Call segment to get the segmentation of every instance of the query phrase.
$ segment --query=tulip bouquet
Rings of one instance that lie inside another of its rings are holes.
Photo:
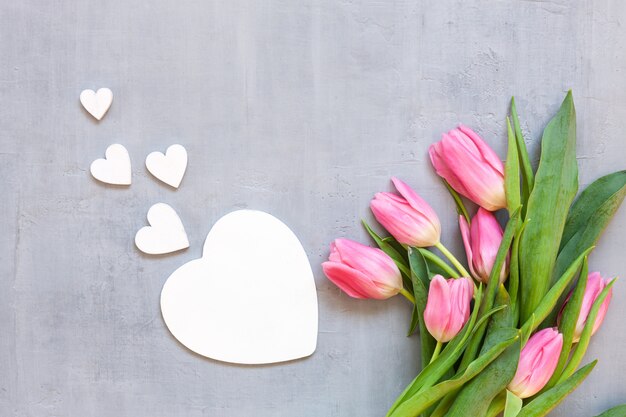
[[[460,232],[466,253],[467,267],[442,244],[440,220],[432,208],[402,180],[391,178],[397,193],[379,192],[370,203],[376,221],[391,235],[384,238],[363,222],[378,249],[346,239],[336,239],[331,245],[329,260],[322,264],[328,278],[352,298],[386,299],[400,293],[411,302],[412,312],[409,335],[420,329],[422,370],[398,397],[387,413],[387,417],[442,416],[494,417],[502,413],[507,417],[536,417],[546,415],[581,383],[592,370],[596,361],[580,366],[592,336],[601,324],[609,306],[615,279],[606,280],[597,272],[589,273],[587,260],[601,234],[626,195],[626,171],[615,172],[593,182],[575,199],[578,189],[575,109],[570,91],[556,115],[545,127],[541,144],[541,157],[536,171],[531,165],[513,99],[511,103],[511,120],[507,118],[508,149],[505,163],[471,128],[461,126],[447,133],[429,149],[430,160],[456,203]],[[507,221],[503,230],[494,213],[502,208]],[[607,411],[606,416],[626,415],[623,407]],[[469,210],[476,205],[478,209],[472,217]]]

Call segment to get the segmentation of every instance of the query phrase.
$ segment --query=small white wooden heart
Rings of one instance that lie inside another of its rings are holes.
[[[124,146],[120,144],[111,144],[106,150],[105,155],[105,159],[98,159],[93,161],[90,167],[90,170],[93,177],[102,182],[115,185],[131,185],[131,162],[128,152]]]
[[[108,88],[101,88],[96,92],[90,89],[83,90],[80,95],[80,101],[83,106],[92,116],[98,120],[101,120],[111,106],[113,97],[112,91]]]
[[[168,147],[165,154],[161,152],[153,152],[148,155],[146,159],[146,166],[149,172],[158,179],[174,188],[178,188],[186,171],[187,163],[187,153],[184,147],[178,144],[175,144]]]
[[[149,254],[162,254],[174,252],[189,247],[189,242],[183,225],[178,215],[172,207],[164,203],[157,203],[150,208],[147,214],[147,218],[150,225],[142,228],[136,233],[135,241],[136,246],[143,252]]]
[[[312,271],[304,249],[296,236],[284,223],[267,213],[251,210],[240,210],[229,213],[216,222],[209,233],[204,245],[202,258],[191,261],[178,268],[165,282],[161,295],[161,309],[164,320],[171,333],[185,346],[198,354],[221,361],[245,364],[261,364],[287,361],[312,355],[316,347],[318,323],[317,295]]]

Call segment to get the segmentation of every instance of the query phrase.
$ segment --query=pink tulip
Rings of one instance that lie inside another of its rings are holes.
[[[506,200],[504,184],[504,170],[502,162],[494,151],[470,128],[461,125],[457,128],[442,135],[442,140],[431,145],[429,151],[431,161],[437,173],[447,181],[453,189],[489,211],[494,211],[506,207]]]
[[[587,320],[589,314],[593,304],[608,283],[609,281],[602,278],[599,272],[593,272],[588,275],[588,279],[584,294],[580,312],[577,321],[574,333],[573,340],[574,344],[579,341]],[[612,296],[612,289],[610,289],[597,314],[592,330],[592,335],[595,334],[601,325],[606,315]],[[571,292],[559,314],[559,323],[564,308],[571,297]]]
[[[503,235],[502,229],[492,212],[488,211],[480,207],[469,226],[464,216],[459,216],[459,222],[468,262],[472,275],[484,283],[488,283],[490,274],[494,264],[495,260]],[[500,275],[500,283],[504,282],[508,274],[508,256],[502,268]]]
[[[449,341],[456,336],[463,327],[469,318],[470,310],[470,303],[472,299],[474,289],[473,284],[470,278],[445,279],[440,275],[435,275],[431,281],[427,300],[427,304],[424,313],[424,322],[430,334],[438,341],[444,343]]]
[[[402,277],[398,268],[392,259],[381,250],[374,248],[346,239],[337,239],[331,244],[329,261],[322,263],[323,270],[327,278],[352,297],[359,298],[386,299],[395,295],[403,289]]]
[[[520,398],[527,398],[537,393],[547,384],[555,370],[557,365],[563,344],[563,336],[554,328],[546,328],[534,334],[528,341],[521,351],[520,358],[515,376],[508,386],[508,389]]]
[[[377,193],[369,206],[378,222],[401,243],[416,247],[425,247],[437,245],[440,240],[441,228],[438,216],[430,206],[406,184],[397,178],[391,178],[400,195],[386,192]]]

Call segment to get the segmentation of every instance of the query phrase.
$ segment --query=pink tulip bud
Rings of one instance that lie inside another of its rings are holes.
[[[392,259],[381,250],[374,248],[346,239],[336,239],[331,245],[330,250],[329,261],[322,263],[323,270],[327,278],[352,297],[359,298],[386,299],[395,295],[403,288],[401,273]]]
[[[453,189],[489,211],[494,211],[506,207],[506,200],[504,184],[504,170],[502,162],[494,151],[470,128],[461,125],[457,128],[442,135],[442,140],[431,145],[429,151],[431,161],[437,173],[447,181]]]
[[[456,336],[463,327],[469,318],[470,310],[470,303],[472,299],[474,290],[473,283],[470,278],[445,279],[440,275],[435,275],[431,281],[427,300],[427,304],[424,313],[424,322],[430,334],[439,342],[447,342]]]
[[[580,311],[574,332],[573,341],[575,343],[579,341],[591,309],[595,301],[606,286],[609,281],[602,278],[599,272],[593,272],[588,275],[588,279]],[[610,289],[597,314],[592,330],[592,336],[599,329],[606,315],[612,296],[612,289]],[[562,313],[565,306],[571,297],[572,293],[570,293],[565,302],[559,314],[558,321],[560,323]]]
[[[520,358],[515,376],[508,386],[508,389],[520,398],[527,398],[539,392],[548,382],[556,369],[563,344],[563,336],[554,328],[546,328],[534,334],[528,341],[521,351]]]
[[[440,242],[441,227],[438,217],[432,208],[406,184],[397,178],[391,178],[400,195],[385,192],[377,193],[369,206],[378,222],[401,243],[416,247],[424,247],[433,246]]]
[[[489,279],[503,235],[502,229],[492,212],[487,211],[481,207],[471,222],[471,226],[469,226],[464,216],[459,216],[459,222],[468,262],[472,275],[484,283],[488,283]],[[504,282],[508,274],[508,268],[509,258],[508,255],[500,274],[500,283]]]

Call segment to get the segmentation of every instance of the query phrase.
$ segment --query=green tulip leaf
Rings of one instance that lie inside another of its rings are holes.
[[[579,370],[569,378],[534,398],[533,400],[523,407],[517,417],[541,417],[545,416],[557,406],[562,400],[579,386],[596,365],[597,361],[593,361]]]
[[[444,417],[447,412],[454,401],[459,390],[453,390],[441,399],[437,405],[431,413],[430,413],[429,417]]]
[[[619,202],[623,201],[626,190],[626,170],[612,173],[597,179],[581,192],[580,196],[576,200],[569,212],[561,243],[561,250],[574,235],[589,222],[589,219],[593,217],[601,206],[607,201],[615,201],[619,207]]]
[[[605,176],[598,179],[588,186],[579,196],[569,212],[565,226],[556,265],[555,275],[557,275],[585,248],[596,244],[601,234],[608,224],[626,196],[626,171],[620,171]]]
[[[585,257],[582,266],[578,281],[571,297],[564,308],[559,326],[559,330],[563,336],[563,345],[556,368],[551,378],[542,391],[542,392],[551,388],[557,383],[570,355],[575,330],[583,301],[588,278],[588,268],[587,257]]]
[[[499,328],[514,328],[512,311],[510,307],[510,297],[506,289],[503,284],[500,284],[498,290],[495,303],[494,305],[502,309],[492,316],[488,326],[487,334]]]
[[[447,393],[430,415],[430,417],[442,417],[445,415],[457,396],[459,389]],[[478,326],[479,326],[493,315],[497,313],[507,307],[506,305],[502,305],[497,307],[493,308],[488,312],[479,320],[474,328],[473,333],[475,333]]]
[[[505,391],[502,391],[494,398],[488,408],[486,413],[484,417],[495,417],[499,415],[504,411],[506,403],[506,396]]]
[[[409,259],[402,254],[406,251],[393,237],[388,237],[382,238],[369,226],[365,220],[362,221],[363,226],[381,250],[387,254],[394,262],[402,274],[403,280],[403,284],[409,293],[414,293],[413,283],[411,279],[411,272],[409,267],[407,265]],[[417,306],[414,306],[412,312],[411,319],[407,336],[409,336],[415,332],[420,322]]]
[[[455,202],[456,208],[458,214],[464,216],[468,224],[470,224],[471,220],[468,212],[460,196],[449,184],[445,179],[442,179],[447,189]]]
[[[541,146],[541,157],[536,175],[533,189],[528,199],[526,218],[530,219],[520,243],[520,261],[521,317],[524,322],[533,313],[548,290],[569,208],[577,192],[578,184],[578,173],[576,157],[576,124],[573,97],[569,91],[557,115],[549,122],[544,131]]]
[[[510,302],[513,319],[513,327],[517,327],[519,320],[519,312],[520,308],[519,301],[519,242],[528,220],[525,220],[516,233],[512,244],[510,262],[509,268],[508,289],[510,296]]]
[[[504,413],[503,417],[516,417],[521,410],[523,405],[522,399],[518,397],[510,391],[506,390],[506,401],[505,406]]]
[[[590,248],[585,251],[572,263],[555,284],[542,299],[532,315],[524,324],[522,328],[523,331],[530,330],[530,333],[537,328],[550,314],[557,307],[561,297],[578,272],[587,256],[593,248]]]
[[[599,415],[594,417],[622,417],[626,416],[626,404],[622,404],[605,411]]]
[[[507,118],[508,148],[504,174],[505,182],[505,188],[508,212],[510,213],[514,212],[521,204],[519,161],[516,139],[508,117]]]
[[[428,266],[420,251],[410,247],[408,253],[411,272],[411,276],[413,292],[415,299],[415,309],[417,313],[417,320],[419,324],[420,330],[421,352],[422,368],[429,362],[435,348],[436,342],[434,338],[429,333],[424,323],[423,316],[427,301],[429,285],[430,281],[429,276]]]
[[[393,236],[388,236],[382,239],[383,242],[388,245],[396,251],[400,256],[403,262],[403,264],[408,265],[408,256],[406,248],[401,245]]]
[[[446,416],[451,417],[482,416],[486,413],[491,403],[494,399],[508,384],[514,376],[517,368],[521,347],[519,337],[519,330],[511,328],[500,328],[488,334],[483,350],[492,348],[498,339],[510,337],[511,334],[517,334],[516,343],[510,346],[495,360],[485,368],[482,372],[463,387]]]
[[[468,321],[458,335],[449,342],[438,357],[427,365],[405,389],[396,400],[388,412],[387,417],[401,404],[409,398],[416,394],[420,389],[429,387],[433,385],[447,372],[451,369],[462,353],[469,339],[476,324],[478,316],[478,308],[474,308]],[[482,286],[479,286],[475,296],[476,303],[480,304],[482,297]],[[409,256],[411,259],[411,252]]]
[[[533,314],[527,321],[525,326],[524,326],[520,329],[521,335],[521,342],[522,348],[525,346],[535,328],[536,328],[535,324],[535,315]]]
[[[395,409],[390,415],[390,417],[412,417],[418,415],[426,410],[447,394],[461,387],[473,378],[480,374],[483,370],[497,358],[511,345],[517,340],[519,336],[517,332],[509,333],[510,337],[502,340],[478,358],[471,363],[463,373],[445,381],[439,383],[427,389],[421,390],[408,399]]]
[[[414,305],[412,310],[410,323],[409,328],[406,335],[408,337],[415,333],[415,332],[419,326],[419,313],[416,306]]]
[[[521,187],[522,204],[525,208],[529,196],[533,189],[535,180],[533,171],[526,146],[523,136],[518,115],[514,98],[512,96],[511,101],[511,110],[517,147],[517,153],[520,161],[522,176],[522,189]],[[523,210],[523,216],[525,216],[525,210]]]

